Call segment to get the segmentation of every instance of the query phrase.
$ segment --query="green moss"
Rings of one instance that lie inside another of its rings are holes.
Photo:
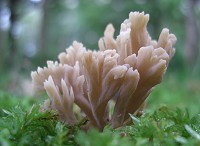
[[[96,130],[92,129],[87,132],[86,133],[80,130],[79,125],[72,127],[66,125],[58,121],[57,116],[55,112],[39,112],[39,106],[35,104],[31,109],[27,111],[23,110],[20,106],[16,106],[8,110],[3,110],[6,116],[0,118],[0,144],[3,145],[47,145],[51,146],[52,145],[56,146],[65,145],[96,146],[100,145],[109,146],[117,146],[124,145],[128,146],[134,145],[138,146],[149,145],[170,145],[174,146],[183,145],[200,145],[200,115],[198,114],[191,119],[187,110],[175,109],[170,109],[165,106],[158,109],[152,113],[145,113],[141,118],[134,117],[131,125],[112,130],[109,125],[105,128],[103,132],[99,132]]]

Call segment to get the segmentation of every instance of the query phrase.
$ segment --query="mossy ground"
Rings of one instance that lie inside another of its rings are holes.
[[[92,146],[130,146],[134,145],[138,146],[153,145],[168,145],[172,146],[187,145],[189,146],[194,145],[200,145],[200,110],[199,106],[200,100],[199,87],[193,82],[176,82],[170,79],[164,81],[164,84],[158,86],[151,95],[148,100],[148,105],[145,114],[140,117],[132,117],[132,124],[113,130],[107,125],[103,132],[98,132],[96,129],[92,129],[86,133],[80,130],[80,125],[78,125],[71,127],[58,121],[56,112],[49,112],[43,113],[39,111],[39,106],[40,100],[36,98],[21,97],[14,96],[4,92],[0,91],[0,145],[7,146],[36,145],[40,146],[44,145],[55,146],[69,145]]]

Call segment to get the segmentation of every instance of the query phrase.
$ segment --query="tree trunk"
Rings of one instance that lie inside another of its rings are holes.
[[[3,61],[4,63],[4,58],[3,53],[4,55],[3,41],[3,33],[4,33],[0,28],[0,75],[3,69],[4,65]]]
[[[9,44],[10,42],[9,49],[9,54],[7,58],[8,62],[11,67],[16,67],[18,50],[17,45],[16,35],[16,31],[18,16],[17,9],[19,1],[20,0],[9,0],[10,14],[10,21],[9,38]]]
[[[48,36],[48,16],[49,18],[48,13],[48,8],[50,1],[51,0],[43,0],[43,5],[42,9],[43,15],[41,23],[41,31],[39,43],[41,45],[39,46],[40,50],[39,52],[43,55],[44,55],[47,50],[48,38],[47,40]]]
[[[0,75],[3,69],[3,32],[0,28]],[[1,12],[3,8],[2,9],[2,5],[3,5],[1,0],[0,1],[0,12]]]
[[[194,66],[198,55],[198,34],[197,19],[195,15],[195,6],[198,0],[187,0],[188,12],[185,18],[186,23],[186,49],[185,53],[186,61],[190,68],[191,69],[193,69]]]

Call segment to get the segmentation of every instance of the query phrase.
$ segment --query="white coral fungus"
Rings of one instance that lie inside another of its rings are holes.
[[[114,37],[114,27],[110,24],[108,25],[104,33],[104,37],[99,40],[99,51],[94,51],[86,50],[81,43],[74,41],[72,45],[66,51],[58,56],[59,62],[48,61],[47,66],[31,73],[32,79],[35,89],[40,90],[45,90],[49,97],[49,101],[45,103],[44,108],[57,110],[62,120],[71,125],[77,124],[78,120],[73,111],[74,103],[78,106],[88,119],[90,124],[102,130],[108,122],[115,128],[122,126],[129,117],[129,113],[136,113],[150,93],[155,85],[160,83],[167,68],[169,62],[175,52],[174,45],[176,41],[175,35],[169,33],[168,29],[163,29],[158,40],[159,41],[152,40],[147,31],[147,24],[149,20],[149,15],[147,14],[136,12],[131,12],[129,15],[129,19],[127,19],[122,23],[120,32],[116,39]],[[114,111],[111,117],[109,115],[109,106],[108,102],[114,99],[115,102]]]

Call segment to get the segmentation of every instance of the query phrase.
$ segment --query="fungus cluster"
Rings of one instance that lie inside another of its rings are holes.
[[[47,61],[47,67],[39,68],[35,71],[31,73],[32,80],[36,91],[45,91],[48,95],[49,99],[44,103],[43,108],[47,110],[57,110],[61,119],[70,125],[75,125],[78,121],[76,116],[73,110],[73,106],[76,105],[80,108],[85,117],[89,120],[88,125],[96,127],[101,130],[109,123],[110,123],[113,129],[122,126],[129,118],[129,113],[133,114],[137,112],[143,104],[155,85],[160,83],[167,68],[169,62],[175,52],[174,45],[176,41],[176,38],[174,34],[170,34],[168,29],[163,29],[159,37],[158,41],[152,40],[147,31],[147,24],[149,20],[149,15],[147,14],[136,12],[131,12],[128,19],[125,20],[121,25],[120,33],[115,40],[114,36],[114,27],[110,24],[107,26],[103,36],[99,41],[99,51],[95,51],[87,50],[82,44],[75,41],[73,43],[69,48],[58,56],[59,62]],[[112,100],[115,102],[114,109],[111,116],[108,102]]]

